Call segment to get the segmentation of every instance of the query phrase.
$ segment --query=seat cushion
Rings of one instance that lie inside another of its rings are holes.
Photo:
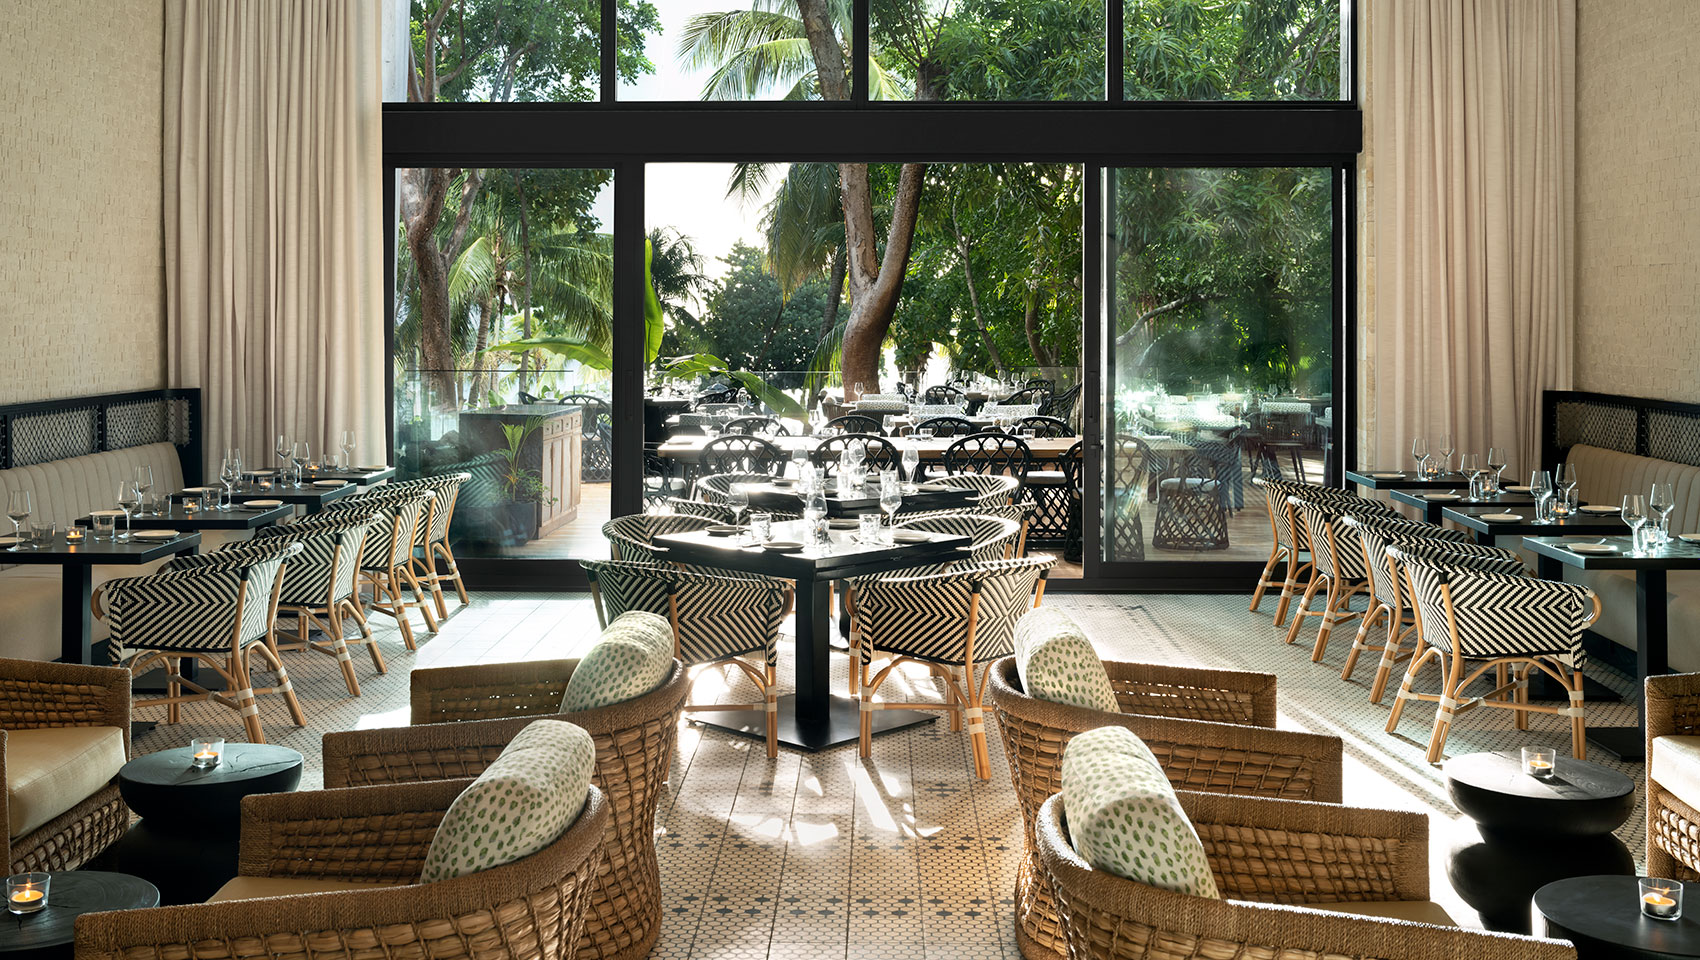
[[[1034,698],[1114,713],[1119,712],[1119,704],[1106,669],[1082,629],[1068,614],[1057,608],[1040,606],[1022,615],[1015,626],[1014,644],[1017,669],[1025,692]]]
[[[1169,781],[1149,749],[1133,732],[1121,727],[1103,727],[1077,735],[1065,749],[1062,764],[1062,792],[1071,845],[1093,868],[1163,889],[1194,896],[1220,898],[1204,847],[1180,804]]]
[[[10,837],[15,840],[73,808],[111,782],[126,761],[123,730],[102,726],[7,730],[6,779]]]
[[[1682,736],[1669,735],[1654,738],[1647,776],[1690,807],[1700,808],[1700,736]]]
[[[342,892],[368,890],[389,885],[308,877],[259,877],[239,876],[226,883],[208,899],[207,903],[328,892]]]
[[[562,720],[537,720],[522,729],[495,760],[450,806],[436,832],[421,871],[421,882],[433,882],[469,874],[527,857],[554,842],[575,821],[586,802],[596,757],[594,741],[584,729]]]
[[[1346,902],[1305,903],[1300,905],[1306,908],[1444,926],[1457,926],[1455,922],[1441,905],[1431,901],[1359,901]]]
[[[668,620],[656,614],[640,611],[628,611],[612,621],[574,669],[562,699],[561,712],[566,713],[596,708],[636,698],[656,689],[670,675],[674,656],[674,638]]]

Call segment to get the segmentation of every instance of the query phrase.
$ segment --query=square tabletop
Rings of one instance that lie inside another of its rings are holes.
[[[298,487],[288,483],[273,483],[269,489],[261,489],[257,483],[249,482],[238,485],[232,492],[232,500],[239,502],[260,499],[275,499],[287,504],[299,504],[307,506],[311,510],[316,510],[324,504],[357,493],[360,488],[357,483],[343,482],[336,487],[310,485]]]
[[[310,473],[312,479],[333,479],[344,480],[363,487],[395,478],[396,467],[379,465],[363,466],[358,465],[350,468],[322,468]]]
[[[198,510],[192,513],[186,513],[174,494],[169,508],[160,512],[131,518],[136,529],[155,528],[172,528],[182,530],[250,530],[280,522],[294,515],[294,506],[289,504],[263,509],[245,509],[235,507],[227,511],[214,510]],[[74,522],[92,527],[92,517],[86,515]]]
[[[1650,548],[1644,555],[1632,555],[1630,538],[1626,535],[1610,536],[1589,535],[1585,536],[1526,536],[1522,544],[1543,559],[1586,570],[1622,570],[1643,571],[1700,570],[1700,544],[1692,544],[1673,537],[1670,543]],[[1596,543],[1602,541],[1618,548],[1615,552],[1602,554],[1578,553],[1568,548],[1570,543]]]
[[[1603,535],[1623,533],[1627,528],[1620,516],[1579,513],[1568,518],[1541,523],[1535,521],[1532,506],[1519,509],[1508,509],[1502,505],[1487,505],[1473,503],[1445,507],[1441,516],[1475,533],[1477,541],[1490,543],[1498,536],[1531,536],[1562,537],[1572,535]],[[1514,521],[1484,519],[1484,515],[1515,514],[1520,518]]]
[[[715,536],[701,530],[656,536],[654,545],[666,548],[665,561],[696,564],[791,579],[828,579],[865,575],[912,566],[966,559],[973,548],[969,537],[927,532],[925,541],[911,544],[866,544],[855,541],[855,531],[828,529],[829,545],[801,552],[776,552],[752,545],[741,545],[736,536]],[[803,541],[805,521],[787,521],[773,524],[774,541]]]
[[[1412,471],[1364,469],[1344,471],[1347,480],[1361,487],[1376,490],[1446,490],[1469,486],[1469,478],[1459,473],[1445,473],[1433,478],[1422,478]]]
[[[122,565],[141,565],[173,555],[198,549],[202,538],[198,532],[186,532],[169,541],[95,541],[87,538],[81,543],[70,545],[61,531],[48,545],[15,551],[0,549],[0,563],[15,564],[52,564],[64,566],[89,566],[99,564]]]

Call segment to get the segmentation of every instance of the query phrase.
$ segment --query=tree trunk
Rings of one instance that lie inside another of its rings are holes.
[[[845,250],[841,245],[835,250],[831,260],[828,294],[818,339],[822,346],[826,343],[837,323],[846,280],[847,262]]]
[[[516,189],[521,247],[525,270],[522,307],[522,337],[529,338],[533,335],[532,318],[532,292],[533,270],[532,248],[529,242],[528,212],[526,195],[518,171],[510,171]],[[527,365],[531,351],[522,351],[519,364],[517,390],[527,391]]]
[[[958,233],[956,237],[956,245],[967,285],[972,314],[976,329],[1001,378],[1008,379],[1008,365],[986,326],[977,295],[977,290],[969,259],[970,247],[965,237]]]
[[[1038,319],[1038,304],[1041,298],[1039,289],[1036,288],[1029,290],[1025,307],[1024,327],[1029,347],[1036,365],[1045,369],[1047,378],[1055,378],[1054,369],[1056,365],[1055,355],[1043,344]]]
[[[458,404],[458,376],[452,342],[452,307],[447,286],[451,258],[461,249],[470,225],[471,208],[482,184],[482,171],[468,170],[461,191],[461,205],[446,249],[438,247],[435,238],[450,186],[461,171],[455,168],[409,168],[403,176],[402,215],[419,285],[421,354],[426,367],[423,377],[435,406],[446,407]]]

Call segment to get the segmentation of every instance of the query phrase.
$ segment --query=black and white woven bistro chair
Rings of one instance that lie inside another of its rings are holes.
[[[416,578],[431,592],[438,618],[447,618],[447,610],[442,588],[443,583],[453,583],[462,606],[468,602],[468,596],[449,542],[451,523],[462,487],[471,478],[471,474],[462,472],[436,475],[413,480],[387,484],[332,503],[329,508],[339,510],[360,509],[363,503],[411,492],[430,491],[433,495],[415,535],[414,552],[410,567]],[[438,558],[445,566],[439,571]]]
[[[1512,573],[1522,573],[1522,560],[1515,553],[1466,543],[1466,533],[1396,516],[1366,514],[1342,516],[1337,530],[1345,541],[1355,535],[1369,572],[1370,604],[1361,622],[1340,676],[1349,681],[1361,654],[1380,652],[1381,656],[1370,691],[1370,702],[1380,703],[1392,668],[1409,657],[1409,649],[1404,646],[1405,638],[1415,630],[1415,613],[1407,586],[1394,572],[1386,549],[1395,543],[1412,545],[1412,549],[1425,549],[1419,545],[1444,546],[1452,562],[1475,569]],[[1384,624],[1385,632],[1382,643],[1371,642],[1370,635],[1377,623]],[[1342,542],[1342,549],[1351,550],[1350,544]]]
[[[944,683],[944,709],[950,712],[953,730],[961,730],[966,719],[977,777],[984,781],[992,776],[981,701],[990,664],[1013,652],[1013,631],[1019,617],[1042,602],[1045,576],[1056,561],[1050,556],[968,565],[943,573],[917,577],[878,576],[852,579],[855,601],[853,617],[861,643],[853,663],[859,678],[861,711],[860,756],[871,757],[871,715],[873,710],[931,708],[913,703],[885,703],[875,699],[882,685],[903,663],[922,663]],[[889,657],[875,672],[875,661],[879,653]]]
[[[1281,558],[1287,559],[1286,574],[1273,624],[1279,627],[1285,623],[1292,598],[1308,591],[1316,579],[1308,532],[1293,498],[1338,504],[1342,513],[1360,517],[1372,515],[1403,519],[1389,504],[1366,499],[1344,490],[1290,481],[1253,478],[1265,491],[1275,545],[1258,586],[1251,609],[1255,611],[1263,589],[1273,585],[1273,562]]]
[[[1344,530],[1340,523],[1348,507],[1337,501],[1310,501],[1295,496],[1288,499],[1296,509],[1296,518],[1305,528],[1313,564],[1313,576],[1296,609],[1286,637],[1288,644],[1295,642],[1306,617],[1320,616],[1321,622],[1312,653],[1312,662],[1322,662],[1335,625],[1364,616],[1366,611],[1351,609],[1353,599],[1369,594],[1370,586],[1368,569],[1355,531]],[[1321,610],[1311,610],[1312,601],[1319,588],[1327,589]]]
[[[1401,545],[1390,548],[1392,559],[1411,585],[1417,607],[1418,641],[1386,726],[1388,733],[1395,733],[1405,706],[1410,700],[1427,700],[1439,703],[1426,759],[1439,763],[1455,716],[1480,706],[1514,710],[1517,730],[1527,730],[1529,712],[1551,713],[1570,719],[1573,757],[1586,759],[1582,632],[1600,615],[1600,600],[1590,589],[1574,584],[1460,569],[1420,560]],[[1527,677],[1534,668],[1546,673],[1567,690],[1567,705],[1530,703]],[[1411,689],[1418,674],[1432,658],[1444,674],[1441,694],[1419,694]],[[1492,670],[1494,689],[1464,700],[1465,689]]]
[[[767,757],[777,757],[777,645],[781,625],[794,606],[794,587],[788,580],[728,572],[717,574],[681,570],[671,565],[614,561],[582,561],[602,627],[626,611],[639,610],[667,617],[673,629],[676,656],[686,667],[735,666],[756,685],[764,700],[757,704],[686,704],[685,711],[708,712],[754,710],[765,711]],[[690,678],[693,685],[700,676],[700,669]]]
[[[163,697],[134,701],[134,707],[166,706],[168,723],[178,723],[183,702],[213,701],[233,709],[241,718],[250,742],[265,743],[257,702],[259,694],[281,693],[295,726],[305,726],[305,719],[280,656],[274,647],[272,633],[284,565],[301,552],[301,544],[290,543],[222,564],[209,564],[192,569],[108,581],[92,597],[93,613],[108,623],[113,663],[129,668],[134,679],[163,664],[167,675],[167,691]],[[213,691],[182,675],[181,663],[191,659],[219,674],[226,684],[226,691]],[[277,681],[273,687],[255,688],[251,679],[255,653],[273,670]]]
[[[175,557],[166,568],[179,571],[264,557],[292,542],[303,549],[285,565],[278,596],[278,617],[296,617],[295,641],[277,640],[275,623],[273,648],[279,651],[309,650],[336,658],[350,696],[362,694],[344,632],[346,619],[351,617],[360,634],[354,643],[366,645],[378,674],[387,672],[382,655],[358,605],[359,561],[364,540],[379,520],[378,515],[352,511],[327,512],[301,521],[258,530],[252,540],[227,543],[214,553]],[[325,639],[313,641],[308,629],[317,627]]]
[[[435,494],[427,489],[414,488],[388,495],[363,498],[358,506],[378,514],[378,521],[365,537],[360,563],[363,586],[370,589],[370,599],[360,598],[357,603],[375,613],[380,613],[395,619],[408,650],[418,649],[408,610],[419,609],[429,632],[436,633],[439,625],[426,590],[412,569],[413,550]],[[413,600],[406,599],[409,591]]]
[[[713,474],[698,478],[693,489],[696,498],[707,503],[721,505],[728,503],[732,486],[738,484],[769,483],[775,478],[771,475],[762,473],[731,472],[733,473]]]
[[[610,544],[612,558],[617,561],[659,563],[666,548],[657,549],[653,543],[657,536],[705,529],[725,521],[705,515],[675,514],[634,514],[613,518],[603,524],[601,531]]]
[[[952,473],[932,478],[931,483],[974,490],[977,506],[1002,505],[1014,502],[1021,485],[1018,478],[1001,474],[971,473]]]
[[[1021,529],[1014,546],[1013,557],[1026,557],[1027,528],[1033,511],[1032,503],[1008,503],[996,504],[988,503],[953,509],[906,512],[899,511],[893,519],[897,526],[902,526],[910,521],[966,515],[978,515],[1000,518],[1020,525]]]

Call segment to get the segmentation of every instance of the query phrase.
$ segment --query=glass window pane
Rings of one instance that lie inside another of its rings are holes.
[[[1104,100],[1104,0],[874,0],[870,24],[878,72],[869,93],[876,98],[880,87],[891,87],[889,99],[957,101],[1098,101]]]
[[[1261,493],[1249,482],[1254,475],[1320,482],[1333,413],[1333,176],[1328,168],[1134,168],[1111,171],[1107,246],[1109,319],[1107,390],[1114,422],[1106,444],[1103,554],[1106,561],[1173,560],[1265,560],[1272,534]]]
[[[600,0],[412,0],[408,38],[412,51],[402,66],[408,81],[403,91],[391,91],[391,96],[412,101],[435,102],[580,102],[600,99]],[[641,0],[620,0],[618,25],[622,35],[640,36],[655,29],[655,8]],[[628,52],[622,47],[619,69],[622,78],[634,78],[649,69],[640,44]]]
[[[849,99],[848,65],[844,59],[849,46],[848,4],[817,0],[717,0],[653,0],[654,16],[639,29],[621,29],[619,40],[622,58],[642,51],[648,68],[622,77],[617,97],[622,101],[745,101]],[[829,83],[823,94],[817,60],[807,37],[803,11],[827,24],[838,39],[838,61],[830,64],[826,75],[843,77],[842,83]]]
[[[1280,2],[1221,2],[1217,0],[1124,0],[1124,98],[1130,100],[1221,101],[1339,100],[1344,98],[1341,0],[1284,0]]]
[[[608,406],[612,344],[612,171],[604,169],[414,169],[397,170],[401,200],[397,251],[394,354],[396,392],[395,434],[398,480],[466,471],[472,475],[457,501],[451,532],[457,557],[606,558],[608,549],[599,529],[609,516],[611,419]],[[546,341],[541,347],[513,346],[526,339]]]

